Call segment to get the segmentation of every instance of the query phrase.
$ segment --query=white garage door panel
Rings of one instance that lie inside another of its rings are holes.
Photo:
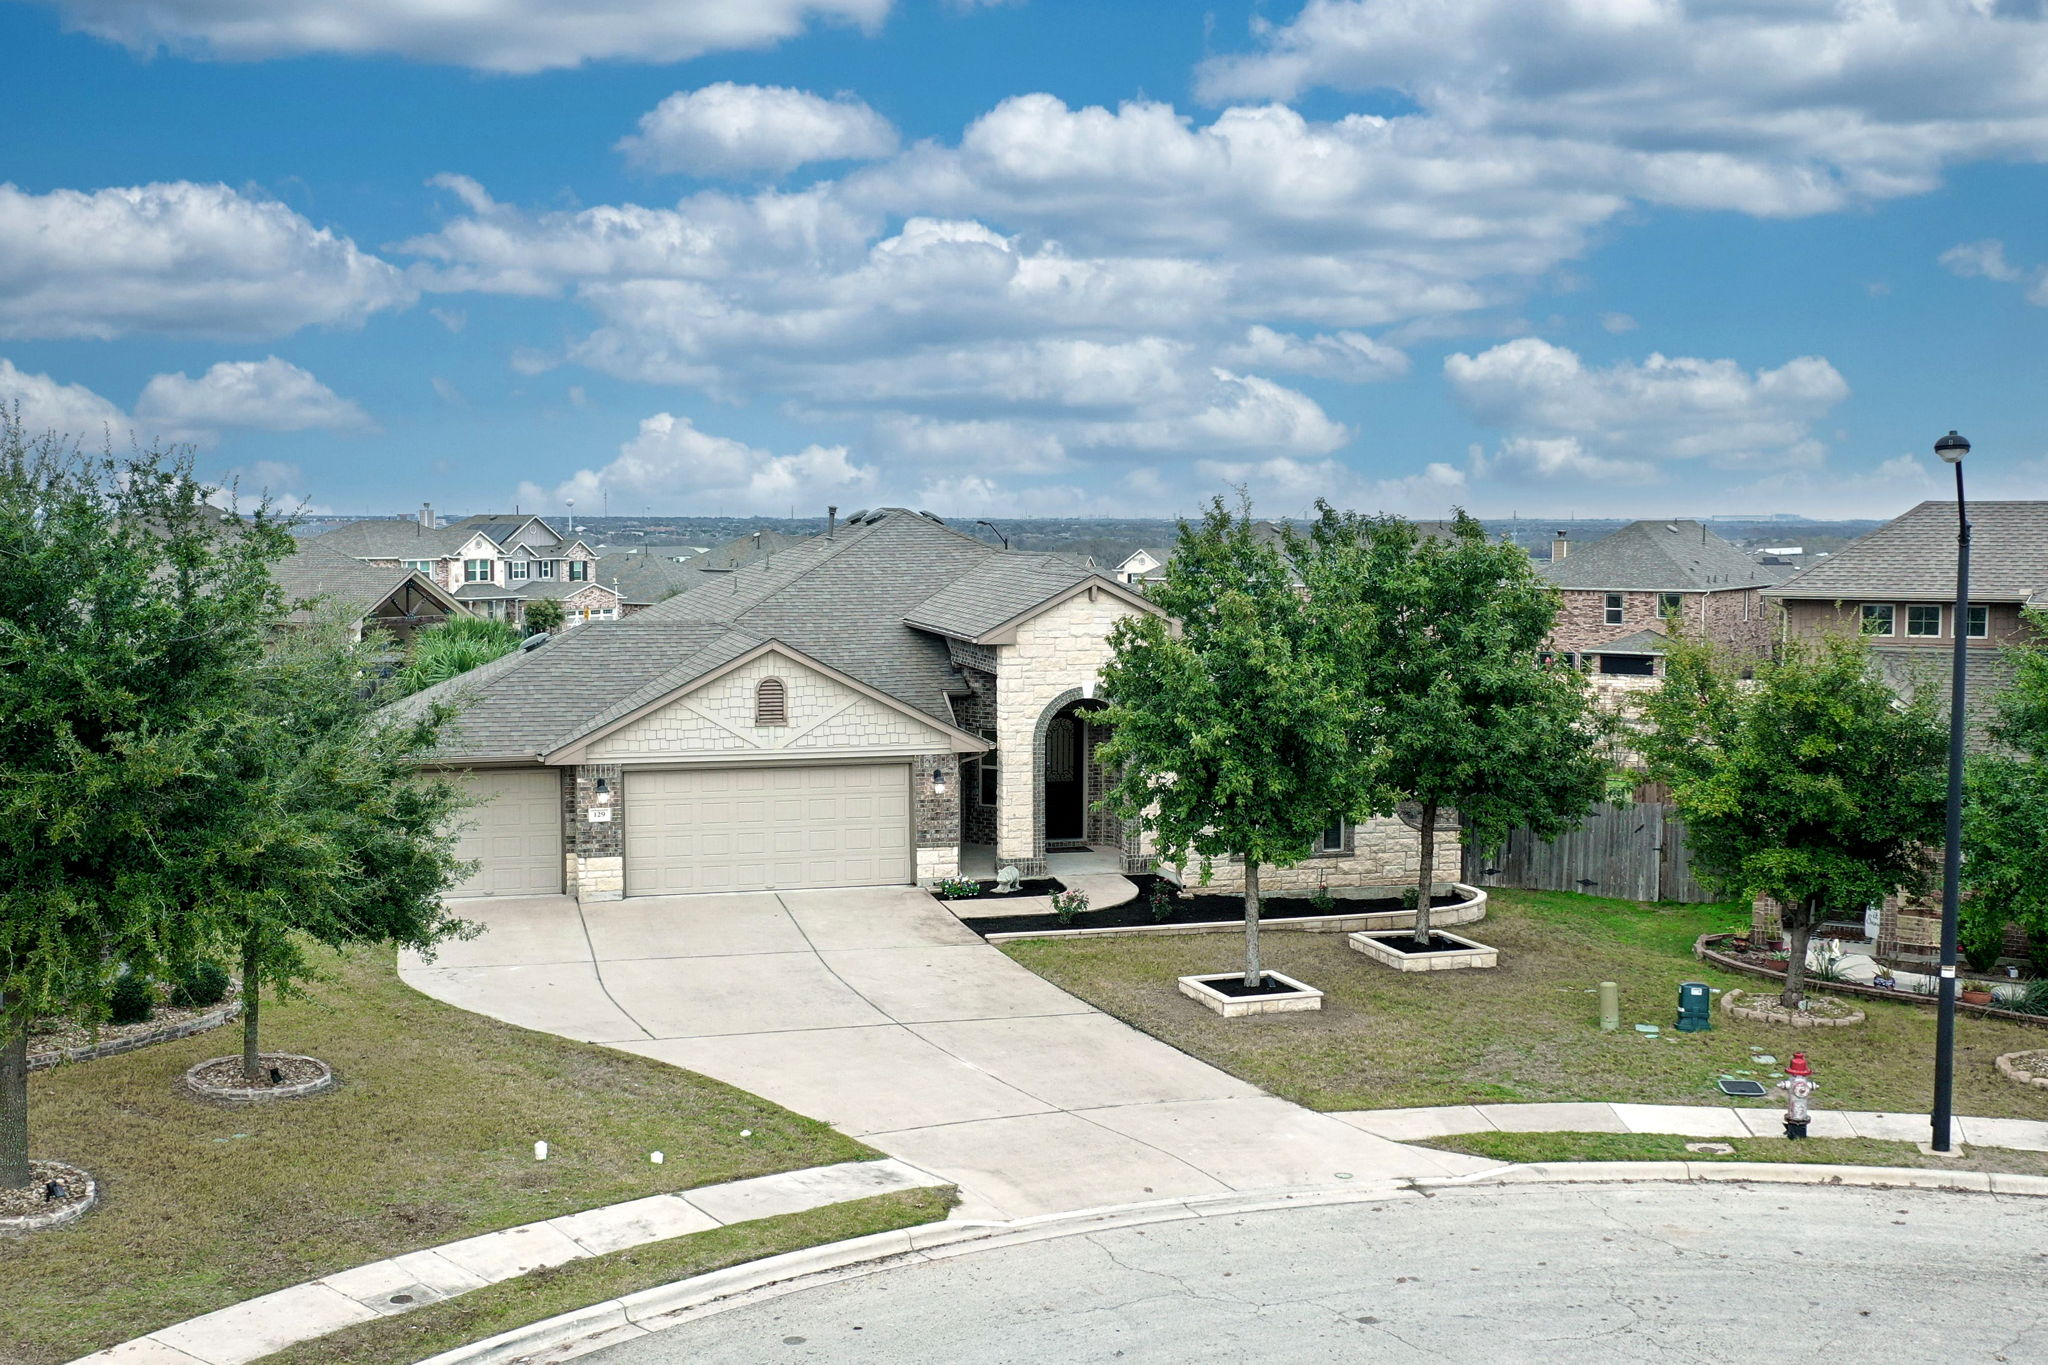
[[[564,861],[562,848],[560,778],[558,771],[472,771],[463,782],[482,804],[465,811],[460,819],[469,826],[460,837],[457,856],[481,863],[477,871],[446,894],[455,897],[470,897],[560,894],[563,888]]]
[[[634,772],[627,775],[624,808],[626,889],[629,896],[909,883],[913,878],[908,767],[897,764],[842,767],[772,767],[707,771]]]

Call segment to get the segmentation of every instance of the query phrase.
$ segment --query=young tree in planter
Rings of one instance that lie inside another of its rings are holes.
[[[1111,810],[1152,830],[1161,858],[1174,863],[1200,859],[1206,876],[1212,859],[1238,858],[1245,871],[1246,987],[1263,982],[1259,945],[1261,865],[1289,866],[1306,857],[1333,816],[1356,816],[1373,800],[1375,761],[1343,709],[1347,693],[1329,644],[1276,548],[1256,536],[1248,511],[1233,516],[1218,498],[1199,524],[1181,523],[1175,553],[1149,595],[1172,619],[1138,615],[1119,622],[1110,637],[1114,656],[1101,675],[1110,736],[1101,749],[1102,765],[1119,776],[1104,800]]]
[[[1446,538],[1426,537],[1404,519],[1340,514],[1320,503],[1321,517],[1289,545],[1310,600],[1331,632],[1349,694],[1346,709],[1360,736],[1353,745],[1378,748],[1386,789],[1420,805],[1420,861],[1415,937],[1426,943],[1432,934],[1431,899],[1440,812],[1456,809],[1476,840],[1491,844],[1519,826],[1549,838],[1574,826],[1603,794],[1610,765],[1602,752],[1605,727],[1580,674],[1543,664],[1539,653],[1554,624],[1558,598],[1518,547],[1487,542],[1481,523],[1459,511]]]
[[[261,994],[287,998],[318,973],[308,951],[314,943],[337,949],[371,942],[423,949],[473,929],[448,913],[439,895],[461,871],[451,830],[463,799],[451,782],[421,777],[417,765],[430,756],[446,712],[436,707],[401,719],[381,710],[373,665],[389,645],[374,634],[358,642],[345,619],[332,617],[278,635],[246,680],[242,718],[218,777],[227,816],[218,829],[219,851],[201,891],[212,908],[225,950],[242,964],[243,1075],[250,1084],[261,1083]]]
[[[1684,819],[1695,868],[1719,892],[1746,902],[1767,895],[1779,904],[1789,957],[1781,1001],[1790,1009],[1803,1001],[1807,949],[1813,927],[1830,912],[1849,913],[1897,889],[1924,887],[1930,868],[1928,849],[1941,841],[1945,800],[1946,727],[1934,717],[1927,688],[1905,704],[1874,670],[1863,639],[1843,636],[1813,644],[1788,642],[1779,661],[1758,667],[1753,685],[1703,643],[1677,638],[1666,657],[1667,679],[1644,705],[1648,729],[1640,740],[1653,778],[1666,782]]]
[[[566,618],[564,609],[560,601],[552,598],[537,598],[527,603],[524,610],[524,621],[530,633],[551,632],[561,628]]]
[[[204,830],[219,809],[210,769],[235,721],[242,676],[261,653],[265,624],[281,606],[268,567],[292,549],[290,533],[261,509],[251,518],[221,517],[183,459],[153,451],[122,458],[87,458],[53,438],[30,439],[14,415],[0,413],[0,1188],[29,1184],[26,1046],[31,1022],[48,1014],[99,1017],[121,966],[144,973],[191,964],[211,931],[203,903],[193,895],[208,855]]]
[[[2037,964],[2048,963],[2048,612],[2028,615],[2035,637],[2004,652],[2014,668],[2013,684],[1998,699],[1996,720],[1991,729],[1995,751],[1970,755],[1966,777],[1964,899],[1960,909],[1962,946],[1971,965],[1980,971],[1999,955],[2008,923],[2024,928]]]

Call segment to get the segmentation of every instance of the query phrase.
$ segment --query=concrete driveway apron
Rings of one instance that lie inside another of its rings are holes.
[[[415,988],[451,1004],[522,1026],[631,1051],[709,1075],[826,1122],[962,1187],[961,1218],[1011,1218],[1155,1198],[1469,1172],[1492,1163],[1400,1144],[1271,1096],[1133,1029],[1034,975],[987,945],[928,895],[910,888],[861,889],[644,898],[582,907],[564,896],[465,902],[462,915],[488,926],[479,939],[445,946],[431,964],[407,954],[400,972]]]

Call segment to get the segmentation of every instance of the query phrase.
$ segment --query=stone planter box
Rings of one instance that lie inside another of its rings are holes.
[[[1436,928],[1432,933],[1432,940],[1457,945],[1455,949],[1422,953],[1409,953],[1391,945],[1387,940],[1411,936],[1403,932],[1353,933],[1346,939],[1351,948],[1387,966],[1406,972],[1424,972],[1476,968],[1495,968],[1498,961],[1498,949]]]
[[[2048,1074],[2041,1073],[2048,1068],[2048,1058],[2044,1058],[2042,1050],[2028,1050],[2000,1055],[1995,1060],[1996,1067],[2003,1076],[2015,1083],[2032,1087],[2048,1089]]]
[[[195,1065],[185,1073],[184,1082],[192,1094],[216,1103],[237,1106],[259,1104],[319,1094],[334,1088],[337,1082],[331,1067],[319,1059],[289,1054],[260,1054],[261,1061],[290,1060],[310,1063],[319,1069],[319,1075],[304,1081],[280,1086],[249,1087],[208,1085],[198,1078],[202,1070],[224,1060],[239,1060],[239,1056],[210,1058]]]
[[[78,1219],[96,1205],[98,1192],[96,1183],[87,1172],[66,1163],[38,1162],[34,1164],[56,1168],[55,1175],[74,1187],[83,1189],[83,1197],[69,1201],[62,1207],[47,1212],[0,1218],[0,1236],[29,1233],[65,1225]]]
[[[1321,1010],[1323,1001],[1323,993],[1293,978],[1269,970],[1264,973],[1265,981],[1289,987],[1288,992],[1251,996],[1234,996],[1216,988],[1214,982],[1242,981],[1243,972],[1232,972],[1182,977],[1178,980],[1180,992],[1226,1018],[1236,1018],[1268,1014]]]
[[[1744,991],[1732,989],[1723,993],[1721,1004],[1723,1010],[1734,1017],[1776,1025],[1796,1027],[1845,1027],[1861,1024],[1866,1017],[1863,1012],[1842,1006],[1846,1013],[1836,1016],[1805,1012],[1786,1012],[1774,996],[1751,995],[1747,1000]]]

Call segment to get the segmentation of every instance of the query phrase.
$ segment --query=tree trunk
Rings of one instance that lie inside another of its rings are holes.
[[[0,1063],[0,1188],[12,1189],[26,1188],[31,1182],[29,1160],[28,1082],[27,1044],[29,1023],[25,1016],[18,1019],[7,1014],[4,994],[0,996]]]
[[[1808,898],[1795,903],[1780,903],[1780,916],[1788,955],[1785,983],[1780,999],[1784,1007],[1797,1009],[1804,998],[1808,943],[1818,915],[1817,898]]]
[[[1422,803],[1420,838],[1420,869],[1418,877],[1417,900],[1414,935],[1419,942],[1427,944],[1432,934],[1433,869],[1435,850],[1437,804],[1434,799],[1424,799]]]
[[[1246,865],[1244,902],[1245,908],[1246,964],[1244,982],[1247,988],[1255,989],[1263,983],[1263,972],[1259,950],[1259,936],[1261,905],[1258,863],[1248,858]]]
[[[260,1084],[259,1055],[259,997],[260,973],[257,932],[252,930],[243,937],[241,1000],[243,1012],[243,1046],[242,1067],[244,1082],[251,1085]]]

